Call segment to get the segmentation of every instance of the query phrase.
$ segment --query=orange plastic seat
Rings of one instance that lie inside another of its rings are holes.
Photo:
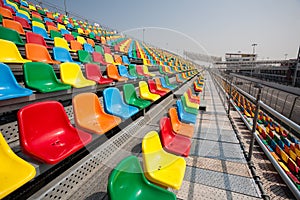
[[[173,107],[169,109],[169,115],[171,122],[172,128],[175,133],[182,135],[187,137],[192,138],[192,137],[194,133],[194,127],[193,125],[184,123],[180,121],[178,116],[177,109]]]
[[[25,43],[26,57],[29,59],[33,61],[41,62],[45,62],[51,64],[59,64],[60,62],[52,60],[52,59],[46,47],[38,44],[28,43],[26,45]]]
[[[92,93],[83,93],[76,95],[73,99],[73,105],[75,120],[76,125],[80,127],[82,129],[98,134],[103,134],[110,130],[116,126],[121,123],[121,118],[105,113],[96,94]]]
[[[15,30],[20,34],[25,35],[25,32],[22,26],[19,22],[13,20],[7,19],[3,19],[3,21],[2,22],[4,27],[9,28]]]
[[[13,15],[11,11],[10,10],[0,6],[0,14],[4,17],[11,19],[13,19]]]
[[[122,65],[123,64],[122,59],[120,55],[115,54],[114,57],[115,63],[119,65]]]
[[[72,50],[74,51],[83,50],[83,47],[81,43],[75,40],[73,40],[71,41],[70,42],[71,51]]]
[[[120,76],[120,75],[116,66],[112,64],[108,64],[107,67],[106,72],[107,70],[107,75],[108,77],[117,81],[127,81],[128,79],[128,78]]]
[[[24,152],[25,153],[42,162],[49,164],[56,164],[82,148],[92,140],[92,136],[89,134],[73,127],[62,105],[56,101],[45,101],[28,105],[22,108],[18,112],[18,123],[20,139],[20,144]]]
[[[167,93],[172,90],[169,90],[171,89],[165,88],[163,87],[161,83],[160,78],[155,78],[156,85],[157,89],[163,91]]]
[[[23,59],[17,47],[13,42],[1,39],[0,40],[0,62],[7,63],[21,63],[32,62],[29,60]]]
[[[0,171],[0,199],[2,199],[9,194],[29,181],[35,176],[36,172],[35,168],[27,162],[16,155],[9,146],[6,142],[5,138],[3,137],[1,131],[0,133],[0,158],[1,162]]]
[[[95,44],[95,43],[93,39],[87,38],[86,40],[88,44],[92,45],[94,48]]]

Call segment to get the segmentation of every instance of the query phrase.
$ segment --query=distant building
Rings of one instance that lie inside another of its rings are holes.
[[[241,66],[245,67],[249,67],[249,64],[244,64],[246,63],[241,64],[241,62],[247,62],[251,62],[256,61],[257,57],[257,54],[253,54],[237,53],[226,53],[225,55],[225,59],[227,63],[227,67],[231,67],[238,66],[236,65],[238,64],[233,62],[240,62],[238,65]]]

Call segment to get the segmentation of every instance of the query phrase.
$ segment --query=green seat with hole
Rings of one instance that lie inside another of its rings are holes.
[[[124,84],[123,87],[124,98],[126,103],[130,105],[131,105],[141,108],[139,109],[143,109],[145,108],[151,104],[151,101],[146,100],[142,99],[137,96],[135,88],[133,84]]]

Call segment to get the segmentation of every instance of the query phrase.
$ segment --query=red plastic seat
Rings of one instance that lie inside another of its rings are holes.
[[[92,55],[93,61],[99,63],[103,65],[107,65],[108,64],[104,59],[101,53],[97,52],[93,52]]]
[[[38,160],[50,164],[56,164],[82,148],[92,140],[92,136],[89,134],[73,127],[69,120],[67,115],[63,107],[59,102],[53,101],[46,101],[44,102],[40,102],[26,106],[19,110],[18,115],[18,123],[20,139],[20,143],[24,152]]]
[[[69,42],[76,39],[74,37],[72,34],[64,34],[65,41],[66,40]]]
[[[108,84],[113,82],[113,79],[107,78],[102,76],[101,70],[99,66],[97,64],[93,64],[89,63],[90,64],[85,64],[85,67],[86,75],[88,79],[96,81],[99,84]]]
[[[187,137],[180,135],[174,133],[172,129],[171,122],[170,118],[166,117],[162,117],[160,121],[160,133],[162,146],[166,149],[165,150],[171,153],[173,153],[177,155],[182,155],[180,156],[188,157],[190,150],[191,144],[191,140]]]
[[[190,101],[194,103],[200,104],[200,97],[198,96],[194,96],[192,93],[191,89],[190,88],[187,90],[187,94],[188,96]]]
[[[38,34],[31,32],[26,32],[26,39],[27,43],[31,43],[38,44],[44,46],[49,49],[50,49],[52,48],[48,46],[45,41],[43,37],[39,34]]]
[[[163,96],[168,93],[165,91],[159,90],[157,89],[155,81],[151,79],[148,80],[149,89],[151,93],[157,94],[161,96]]]
[[[146,77],[150,77],[150,75],[144,73],[143,66],[137,65],[136,68],[137,73]]]
[[[14,20],[20,23],[21,24],[23,28],[27,29],[31,29],[31,26],[26,19],[22,18],[23,17],[14,16]]]

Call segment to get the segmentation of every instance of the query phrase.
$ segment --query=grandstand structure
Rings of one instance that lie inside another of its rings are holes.
[[[262,89],[258,87],[251,92],[245,92],[246,88],[239,87],[242,78],[238,77],[234,80],[216,69],[208,70],[171,52],[151,46],[129,37],[120,35],[116,31],[67,12],[59,12],[46,4],[37,5],[23,0],[0,0],[0,199],[144,199],[285,199],[300,198],[299,165],[300,167],[299,124],[275,110],[282,104],[276,102],[274,109],[262,102],[269,99],[260,97]],[[200,56],[201,59],[220,61],[218,57]],[[248,130],[251,141],[243,141],[245,130]],[[269,166],[268,171],[259,171],[254,169],[268,168],[263,165]],[[256,150],[266,157],[259,158],[258,154]],[[269,176],[260,178],[259,173]],[[244,145],[249,145],[249,153]]]

